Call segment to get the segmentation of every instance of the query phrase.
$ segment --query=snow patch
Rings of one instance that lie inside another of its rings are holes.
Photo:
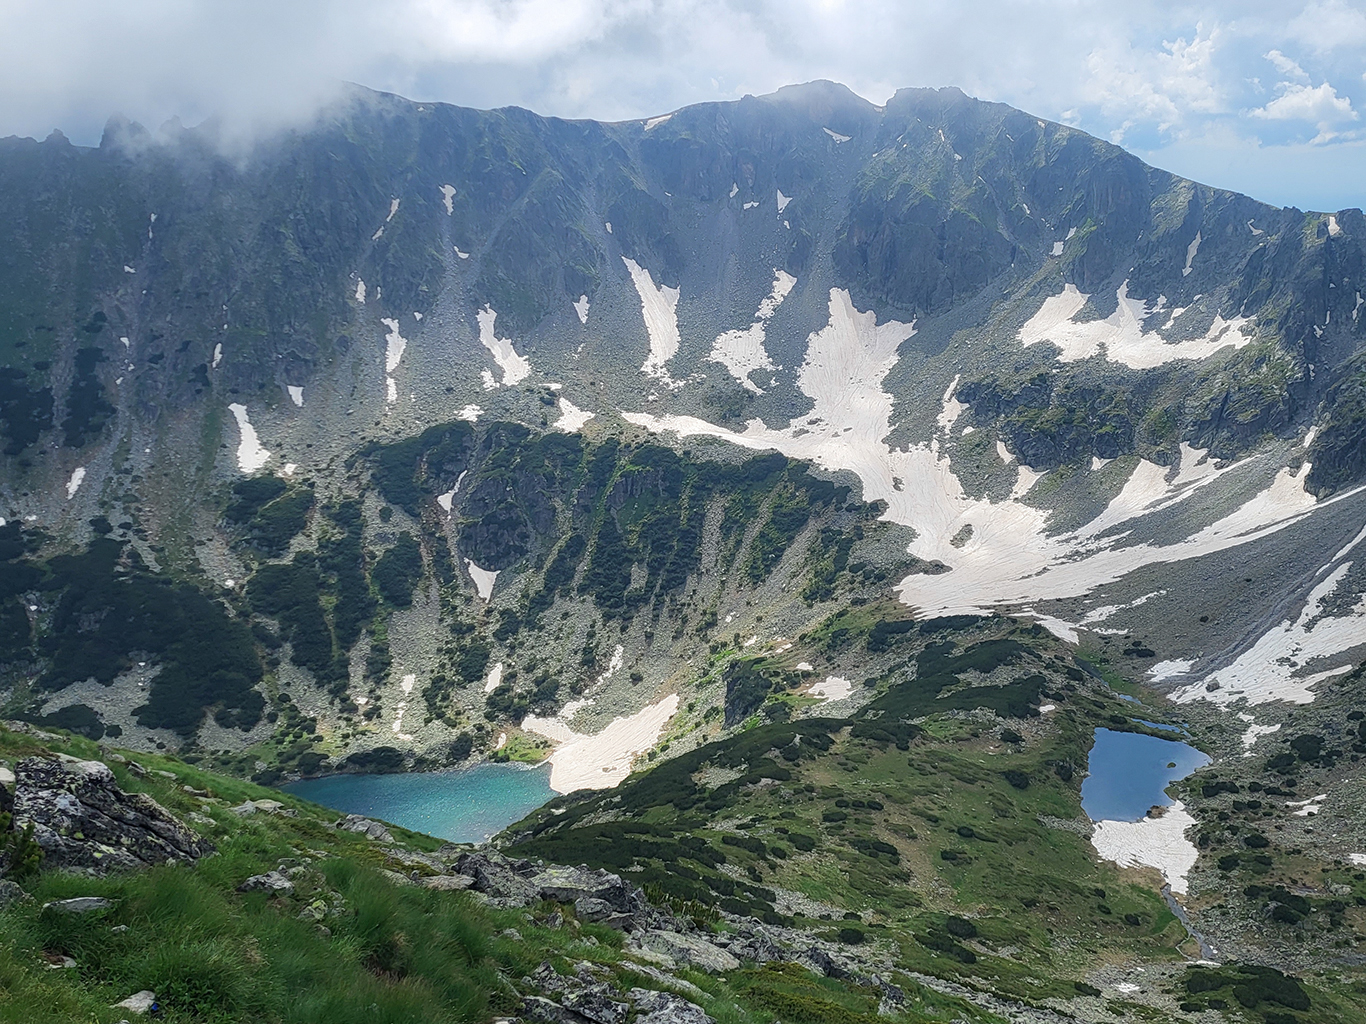
[[[956,375],[945,390],[941,401],[942,407],[936,421],[939,429],[945,432],[949,432],[967,406],[959,401],[954,397],[961,375]]]
[[[576,407],[568,398],[560,397],[558,401],[561,415],[554,425],[555,428],[572,433],[581,429],[586,422],[594,417],[595,413],[585,411]]]
[[[776,193],[777,207],[779,213],[781,214],[792,200],[791,196],[785,196],[779,188]]]
[[[529,360],[517,354],[511,340],[497,338],[495,332],[496,312],[487,304],[477,315],[481,343],[490,353],[502,372],[502,384],[506,386],[518,384],[528,376],[531,370]]]
[[[1147,675],[1152,682],[1158,683],[1188,675],[1194,664],[1193,660],[1172,659],[1159,662],[1148,669]]]
[[[676,314],[679,289],[662,285],[656,286],[649,271],[623,255],[623,261],[628,270],[641,302],[643,316],[649,339],[650,352],[642,367],[642,372],[672,383],[666,368],[667,362],[676,354],[680,342]]]
[[[451,511],[454,497],[458,492],[463,481],[468,471],[462,470],[450,491],[448,491],[436,497],[438,504],[448,515]]]
[[[823,131],[838,145],[851,140],[851,136],[840,134],[827,127],[823,127]]]
[[[709,357],[712,361],[721,363],[744,388],[756,394],[763,394],[762,390],[750,380],[750,374],[759,369],[776,370],[766,350],[765,341],[767,323],[795,285],[796,278],[782,270],[776,270],[774,282],[770,294],[760,304],[751,325],[743,331],[735,330],[726,332],[716,338]]]
[[[1080,642],[1076,624],[1070,623],[1055,617],[1041,614],[1026,608],[1023,613],[1031,615],[1035,620],[1057,638],[1077,646]]]
[[[1307,672],[1314,662],[1337,657],[1366,644],[1366,595],[1341,618],[1323,614],[1323,602],[1332,594],[1354,563],[1345,560],[1311,591],[1303,609],[1294,621],[1287,619],[1267,632],[1231,664],[1172,694],[1172,699],[1183,704],[1200,698],[1225,706],[1244,699],[1251,705],[1277,700],[1301,704],[1313,702],[1318,683],[1351,670],[1352,663]]]
[[[679,699],[676,694],[669,694],[654,704],[648,705],[630,717],[618,717],[599,733],[590,736],[574,732],[563,720],[529,715],[522,722],[523,729],[546,737],[560,744],[548,758],[551,765],[550,785],[557,793],[567,793],[583,789],[605,789],[614,787],[626,779],[636,758],[655,745],[665,726],[677,710]]]
[[[1185,895],[1188,891],[1188,875],[1198,859],[1198,850],[1186,837],[1186,832],[1197,823],[1179,800],[1172,803],[1159,817],[1147,817],[1135,822],[1104,820],[1097,822],[1091,840],[1099,856],[1123,867],[1149,866],[1159,869],[1173,893]]]
[[[270,452],[262,447],[254,427],[250,424],[247,410],[244,404],[234,403],[228,406],[238,425],[240,437],[236,455],[239,469],[242,473],[252,473],[262,468],[271,456]]]
[[[1292,812],[1293,816],[1306,817],[1316,815],[1321,810],[1323,802],[1327,799],[1327,794],[1320,794],[1302,801],[1286,801],[1286,808],[1295,808]]]
[[[1241,349],[1252,340],[1241,332],[1251,318],[1236,316],[1230,321],[1217,314],[1204,337],[1168,344],[1158,332],[1146,332],[1143,327],[1144,320],[1156,310],[1143,301],[1129,298],[1127,279],[1117,291],[1118,307],[1106,320],[1078,322],[1074,319],[1090,297],[1068,282],[1061,294],[1045,299],[1039,310],[1020,329],[1018,338],[1025,347],[1042,342],[1050,342],[1058,348],[1061,362],[1074,362],[1100,354],[1103,348],[1106,359],[1137,369],[1153,368],[1178,359],[1203,359],[1226,347]]]
[[[1281,723],[1270,725],[1256,725],[1252,715],[1241,713],[1238,717],[1248,723],[1248,727],[1241,736],[1241,742],[1245,757],[1253,757],[1253,748],[1260,737],[1272,734],[1280,730]]]
[[[760,205],[758,201],[749,201],[742,204],[742,210],[748,210],[757,207]]]
[[[1051,255],[1056,257],[1063,253],[1065,246],[1064,241],[1055,241],[1052,245]]]
[[[1342,236],[1343,232],[1334,214],[1329,214],[1327,217],[1327,229],[1330,237],[1337,237]]]
[[[408,343],[406,339],[401,336],[398,319],[386,318],[381,318],[381,323],[389,329],[386,335],[386,348],[385,365],[387,374],[393,374],[399,365]]]
[[[454,247],[454,251],[458,258],[462,260],[468,260],[470,257],[470,253],[462,251],[458,247]]]
[[[366,303],[366,285],[363,279],[358,279],[355,291],[355,301],[361,304]]]
[[[578,300],[573,303],[573,307],[582,324],[586,325],[590,306],[588,297],[584,294]]]
[[[817,698],[825,702],[837,701],[848,697],[852,692],[852,682],[846,678],[835,676],[828,676],[824,681],[814,684],[807,692],[807,696]]]
[[[211,369],[215,369],[220,365],[222,357],[222,343],[217,343],[214,348],[211,363]]]
[[[504,669],[504,664],[500,661],[492,668],[487,677],[483,692],[486,694],[493,692],[501,683]]]
[[[477,595],[486,603],[490,600],[496,579],[500,571],[483,569],[478,566],[470,559],[465,560],[467,570],[476,587]]]
[[[648,119],[645,123],[644,130],[648,132],[669,121],[673,115],[671,113]]]
[[[1183,276],[1187,276],[1191,273],[1193,268],[1192,264],[1200,246],[1202,239],[1201,233],[1198,231],[1187,249],[1185,264],[1182,272]]]
[[[76,467],[73,471],[66,485],[66,492],[67,500],[72,499],[81,485],[86,475],[86,467]]]
[[[472,423],[476,422],[484,410],[480,406],[473,404],[467,404],[456,414],[456,418],[462,420]]]
[[[453,214],[453,199],[457,192],[455,186],[449,184],[441,185],[439,190],[448,216]]]
[[[290,398],[297,407],[303,407],[304,403],[303,398],[303,387],[299,386],[288,386],[287,384],[286,389]]]

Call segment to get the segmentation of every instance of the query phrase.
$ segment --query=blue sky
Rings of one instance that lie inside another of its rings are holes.
[[[1271,202],[1323,210],[1366,204],[1366,0],[1296,0],[1193,3],[1129,0],[1125,4],[1051,0],[340,0],[0,0],[0,134],[43,136],[57,126],[78,142],[93,143],[108,115],[117,112],[155,126],[174,114],[189,124],[217,112],[241,139],[288,124],[305,124],[345,80],[421,99],[484,107],[514,104],[561,116],[623,119],[665,112],[688,103],[768,92],[791,82],[830,78],[879,103],[901,86],[956,85],[979,97],[1005,102],[1117,142],[1158,166]]]

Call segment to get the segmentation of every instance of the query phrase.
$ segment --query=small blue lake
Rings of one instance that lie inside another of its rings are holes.
[[[1083,809],[1093,821],[1105,820],[1138,821],[1154,805],[1168,806],[1173,800],[1163,791],[1173,782],[1185,777],[1212,759],[1186,743],[1147,735],[1099,728],[1095,733],[1094,744],[1089,756],[1089,775],[1083,782],[1081,793]]]
[[[415,831],[456,842],[482,842],[547,802],[555,795],[549,784],[550,766],[528,768],[516,765],[483,763],[470,768],[437,772],[385,774],[350,774],[308,779],[282,786],[284,791],[344,813],[353,813],[381,819]]]

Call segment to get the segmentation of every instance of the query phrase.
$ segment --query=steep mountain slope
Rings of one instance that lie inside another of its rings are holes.
[[[864,501],[886,501],[882,518],[915,531],[910,554],[953,573],[905,578],[902,599],[926,613],[1030,608],[1068,637],[1082,624],[1091,643],[1120,628],[1138,635],[1163,680],[1202,683],[1234,666],[1314,589],[1310,565],[1343,564],[1362,515],[1359,497],[1361,214],[1281,211],[1158,171],[1083,133],[951,91],[905,90],[879,109],[828,83],[616,125],[556,121],[516,110],[477,112],[359,92],[308,130],[271,140],[243,159],[219,155],[210,129],[147,131],[113,121],[99,149],[7,139],[0,154],[0,301],[5,519],[33,519],[57,542],[81,544],[99,515],[151,565],[238,581],[247,573],[224,549],[222,480],[262,471],[314,484],[324,502],[347,495],[346,464],[367,442],[400,438],[457,415],[619,435],[625,425],[780,452],[856,478]],[[1205,565],[1226,551],[1256,567],[1210,589]],[[1352,571],[1334,577],[1333,606],[1347,611],[1363,588]],[[517,543],[500,550],[500,571],[519,563]],[[1182,636],[1158,634],[1158,622],[1183,620]]]
[[[1150,964],[1205,1009],[1241,988],[1264,1020],[1299,1019],[1257,1001],[1267,974],[1186,974],[1174,953],[1184,938],[1148,871],[1137,877],[1095,860],[1076,794],[1095,727],[1159,732],[1173,709],[1147,690],[1133,707],[1105,687],[1162,689],[1216,763],[1178,788],[1182,806],[1136,824],[1176,851],[1195,929],[1244,962],[1322,971],[1314,1006],[1340,1011],[1359,962],[1359,705],[1366,627],[1363,466],[1362,213],[1283,210],[1171,176],[1081,132],[949,90],[900,92],[882,108],[820,83],[634,123],[560,122],[517,110],[478,112],[360,92],[309,128],[226,157],[207,128],[158,133],[113,121],[99,149],[15,139],[0,141],[0,685],[7,715],[263,782],[333,770],[404,770],[490,757],[550,762],[556,790],[621,789],[562,800],[511,837],[540,853],[640,872],[662,899],[694,904],[712,891],[781,928],[904,896],[887,920],[899,967],[1021,999],[1045,976],[1038,1000],[1093,998],[1077,948],[1101,948],[1108,964]],[[744,1005],[814,1024],[836,1005],[785,976],[763,976]],[[1173,992],[1086,1006],[1091,1019],[1171,1011]],[[845,1009],[869,1017],[882,991],[871,982]]]

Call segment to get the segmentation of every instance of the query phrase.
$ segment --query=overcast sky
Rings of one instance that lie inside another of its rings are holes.
[[[173,115],[191,124],[217,112],[241,135],[307,121],[343,80],[412,97],[479,107],[521,105],[546,114],[614,120],[664,113],[688,103],[769,92],[785,84],[828,77],[879,103],[899,87],[952,85],[1109,138],[1161,167],[1271,202],[1328,210],[1366,204],[1366,0],[1233,0],[1210,2],[1041,0],[305,0],[0,0],[0,133],[41,137],[58,127],[78,143],[94,144],[107,117],[117,112],[154,127]]]

